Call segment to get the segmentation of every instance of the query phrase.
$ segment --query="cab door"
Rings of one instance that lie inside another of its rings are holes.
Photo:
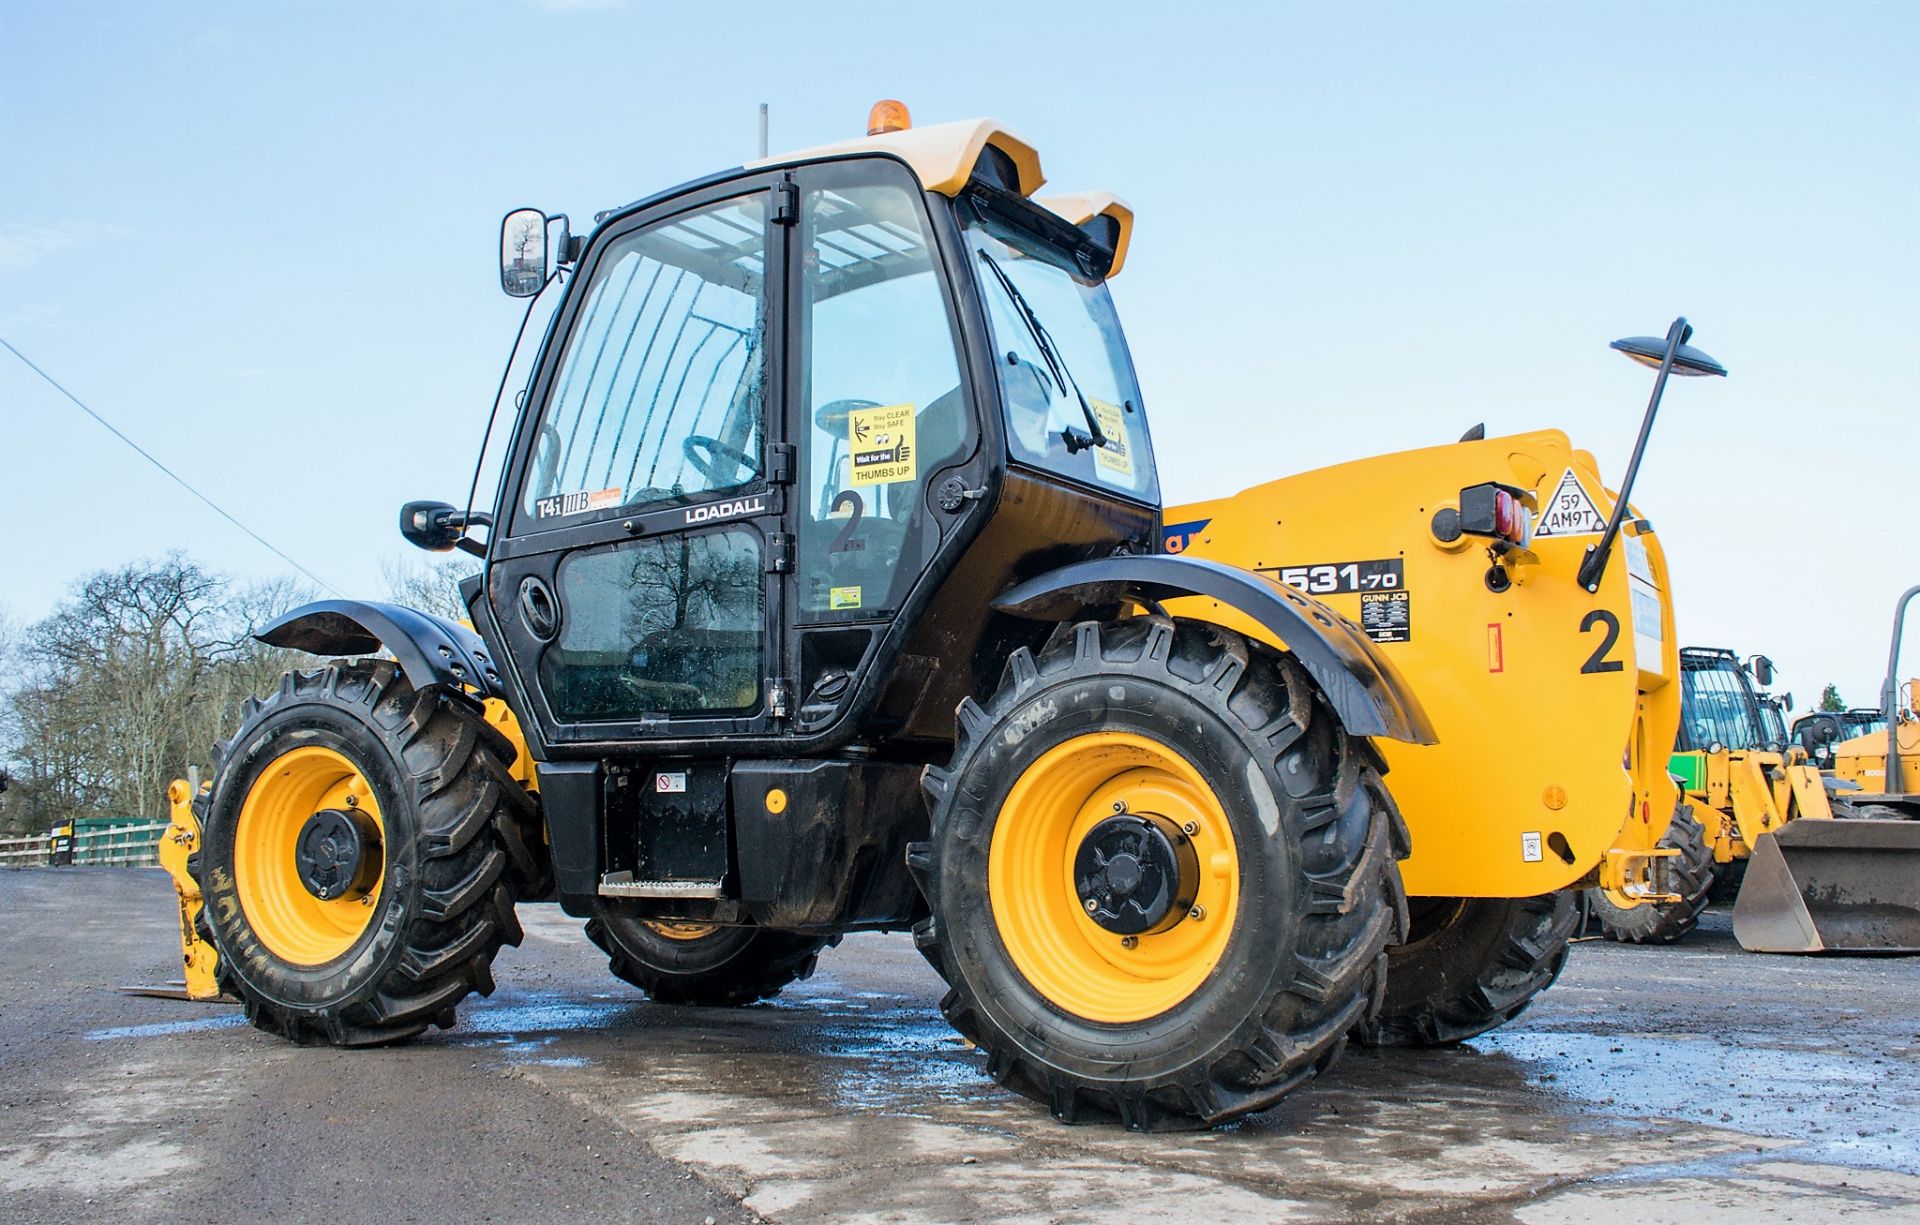
[[[637,214],[595,242],[572,288],[532,389],[511,462],[518,479],[503,507],[506,527],[489,560],[486,594],[545,742],[551,745],[764,733],[784,714],[780,685],[782,598],[777,572],[787,567],[782,521],[791,466],[780,429],[781,325],[787,226],[775,221],[784,181],[770,176],[729,182]]]

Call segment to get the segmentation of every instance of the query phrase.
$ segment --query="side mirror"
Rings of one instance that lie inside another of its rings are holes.
[[[532,297],[540,292],[547,280],[549,261],[546,215],[540,209],[522,208],[508,213],[503,220],[501,230],[501,282],[504,292],[513,297]]]
[[[427,551],[444,552],[454,549],[463,538],[462,516],[452,505],[438,501],[413,501],[405,504],[401,509],[399,526],[403,538],[417,547]]]
[[[1756,655],[1751,662],[1751,672],[1755,680],[1763,689],[1771,686],[1774,678],[1774,670],[1771,660],[1763,655]]]

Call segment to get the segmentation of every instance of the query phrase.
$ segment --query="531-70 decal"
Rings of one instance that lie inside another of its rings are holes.
[[[1400,590],[1405,585],[1402,559],[1387,559],[1259,568],[1259,572],[1269,575],[1308,594],[1319,595]]]

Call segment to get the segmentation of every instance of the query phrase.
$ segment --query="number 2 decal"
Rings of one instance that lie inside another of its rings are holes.
[[[1579,670],[1584,674],[1608,673],[1623,671],[1623,662],[1606,658],[1618,642],[1620,631],[1619,619],[1610,610],[1596,609],[1588,612],[1580,622],[1579,631],[1584,634],[1590,632],[1597,626],[1602,627],[1604,632],[1601,642]]]
[[[855,545],[854,537],[864,514],[864,502],[859,493],[850,489],[842,491],[833,501],[830,509],[834,514],[846,509],[850,512],[846,521],[829,547],[829,554],[850,551]]]

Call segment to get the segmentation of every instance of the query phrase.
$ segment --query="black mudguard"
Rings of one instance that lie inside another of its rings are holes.
[[[993,602],[995,610],[1038,620],[1066,620],[1129,602],[1142,604],[1194,596],[1213,599],[1244,613],[1280,639],[1318,685],[1350,733],[1424,744],[1438,742],[1432,724],[1407,683],[1367,635],[1343,616],[1290,587],[1254,573],[1209,560],[1177,556],[1145,555],[1100,558],[1069,565],[1019,584]]]
[[[304,605],[280,617],[253,636],[271,646],[300,650],[323,656],[371,655],[383,647],[392,653],[410,683],[418,690],[436,685],[477,690],[481,697],[504,697],[501,679],[488,647],[474,631],[447,619],[392,604],[351,600],[325,600]]]

